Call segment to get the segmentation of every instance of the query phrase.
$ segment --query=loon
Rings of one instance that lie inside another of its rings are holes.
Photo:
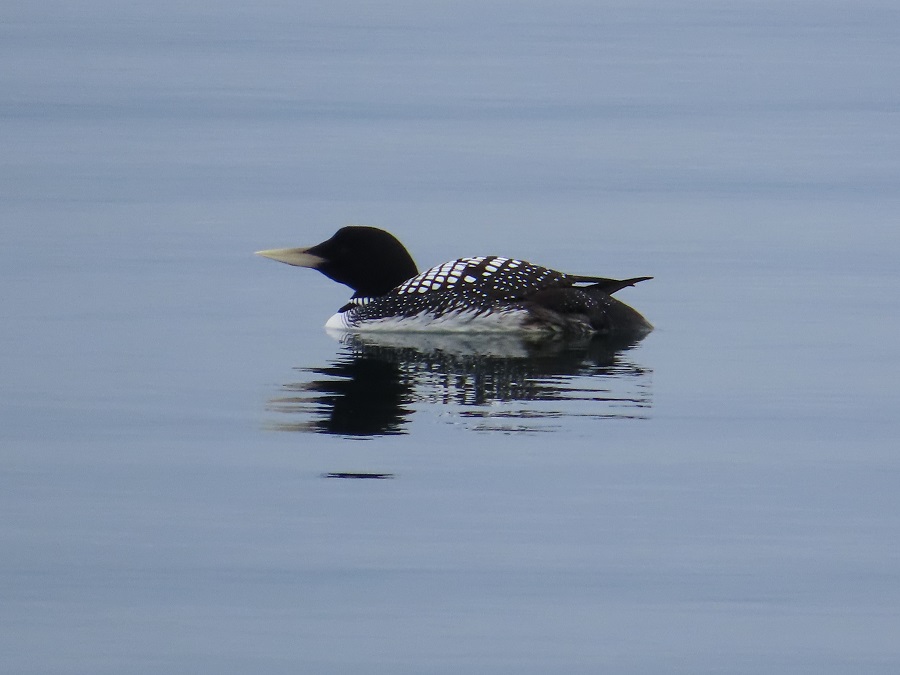
[[[374,330],[392,331],[493,332],[518,332],[565,335],[613,334],[642,336],[652,330],[651,324],[637,311],[612,297],[613,293],[653,277],[637,277],[623,280],[567,274],[521,260],[496,256],[467,257],[449,261],[420,273],[408,250],[391,234],[375,227],[349,226],[340,229],[329,239],[312,247],[263,250],[258,255],[291,265],[315,269],[331,279],[348,286],[354,291],[352,299],[327,321],[325,328],[356,332]]]

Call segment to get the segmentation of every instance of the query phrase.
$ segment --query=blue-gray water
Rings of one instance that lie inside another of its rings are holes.
[[[891,2],[731,2],[281,3],[4,3],[0,10],[0,483],[0,671],[7,673],[897,673],[900,666],[900,476],[898,402],[900,310],[900,10]],[[252,257],[256,249],[317,243],[348,222],[382,226],[401,237],[422,268],[463,254],[507,254],[580,274],[656,277],[619,295],[658,326],[637,348],[618,353],[484,358],[391,350],[370,362],[326,335],[321,326],[350,292],[316,273]],[[372,363],[378,399],[352,389]],[[372,413],[363,427],[347,428],[346,411]],[[381,480],[326,477],[365,473],[390,476]]]

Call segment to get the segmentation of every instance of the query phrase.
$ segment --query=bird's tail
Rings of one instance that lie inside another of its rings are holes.
[[[575,283],[591,283],[585,290],[595,290],[600,291],[608,295],[611,295],[624,288],[632,286],[642,281],[651,279],[654,277],[637,277],[623,280],[595,277],[578,276],[574,278]]]

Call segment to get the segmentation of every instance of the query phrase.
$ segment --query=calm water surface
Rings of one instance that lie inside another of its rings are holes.
[[[895,673],[900,667],[900,463],[898,459],[900,128],[900,12],[891,3],[519,3],[387,4],[167,3],[138,7],[95,1],[5,7],[0,13],[0,308],[0,507],[0,671],[14,673],[597,673]],[[464,255],[507,254],[580,274],[656,277],[619,295],[657,326],[639,345],[546,344],[455,338],[340,341],[321,327],[350,292],[312,271],[273,265],[251,255],[258,249],[317,243],[348,222],[386,227],[402,238],[422,268]]]

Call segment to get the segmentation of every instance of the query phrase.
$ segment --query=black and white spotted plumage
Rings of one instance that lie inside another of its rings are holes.
[[[611,297],[611,293],[650,277],[619,280],[571,275],[520,260],[496,256],[468,257],[450,261],[416,274],[415,265],[405,248],[390,234],[374,228],[346,227],[322,244],[306,249],[283,249],[259,252],[264,256],[296,265],[312,267],[356,290],[353,298],[326,323],[326,327],[352,330],[525,331],[576,333],[648,332],[652,327],[638,312]]]

